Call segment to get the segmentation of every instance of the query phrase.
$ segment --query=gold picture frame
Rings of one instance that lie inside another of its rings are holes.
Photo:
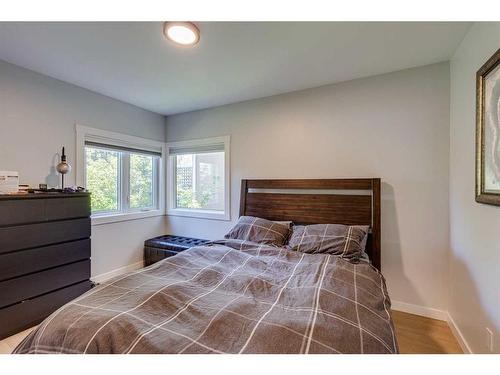
[[[476,76],[476,195],[476,202],[500,206],[500,49],[498,49],[494,55],[477,71]]]

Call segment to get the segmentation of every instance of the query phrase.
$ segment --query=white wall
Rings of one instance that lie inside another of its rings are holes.
[[[451,228],[450,287],[449,312],[473,352],[487,352],[485,327],[489,327],[495,334],[495,352],[500,354],[500,207],[492,206],[476,203],[474,196],[475,172],[475,73],[500,46],[500,23],[478,23],[473,25],[451,60],[451,109],[450,150],[450,220]]]
[[[50,78],[16,66],[0,61],[0,170],[19,170],[21,182],[36,186],[40,183],[47,183],[51,186],[57,186],[59,179],[54,168],[58,161],[58,154],[62,146],[66,146],[69,163],[75,166],[75,123],[161,141],[165,139],[164,117],[63,82]],[[143,240],[164,233],[164,217],[146,219],[92,227],[92,275],[98,275],[142,260]],[[66,178],[67,184],[75,184],[75,170]]]
[[[167,141],[174,141],[231,134],[231,197],[233,222],[238,216],[240,180],[244,178],[311,178],[382,177],[382,266],[393,300],[446,311],[449,241],[448,183],[449,151],[449,67],[448,62],[424,67],[256,100],[167,117]],[[183,235],[191,235],[210,239],[220,237],[232,226],[230,222],[185,218],[169,216],[167,220],[168,232]]]

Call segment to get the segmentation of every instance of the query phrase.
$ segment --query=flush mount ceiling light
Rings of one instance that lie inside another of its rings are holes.
[[[165,22],[163,26],[163,33],[166,38],[170,41],[176,44],[184,46],[192,46],[198,43],[200,38],[200,34],[199,30],[193,23],[189,22]]]

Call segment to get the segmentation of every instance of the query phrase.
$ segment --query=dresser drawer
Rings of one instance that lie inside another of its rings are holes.
[[[0,226],[13,225],[43,221],[45,208],[45,204],[44,200],[38,199],[32,199],[28,200],[10,200],[0,201]]]
[[[91,216],[91,210],[90,199],[87,195],[86,197],[62,198],[56,198],[46,199],[45,218],[47,221],[58,220],[87,217]]]
[[[64,242],[86,238],[90,237],[91,231],[90,222],[90,218],[77,219],[16,226],[0,228],[0,254],[13,251],[43,246]]]
[[[88,280],[56,291],[33,299],[27,300],[21,303],[0,309],[0,339],[4,338],[28,328],[32,327],[40,322],[60,307],[81,295],[91,288],[91,284]]]
[[[90,216],[90,200],[89,196],[72,196],[61,198],[55,197],[44,199],[37,198],[19,199],[2,199],[0,202],[0,226],[8,226],[51,221],[86,217]]]
[[[0,282],[0,308],[26,300],[63,287],[89,279],[90,275],[90,259],[63,266]]]
[[[90,239],[85,239],[54,245],[46,246],[28,250],[24,250],[0,255],[0,281],[47,269],[74,262],[90,258],[91,254]]]

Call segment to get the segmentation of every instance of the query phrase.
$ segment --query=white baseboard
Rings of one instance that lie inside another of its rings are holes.
[[[474,354],[464,337],[462,333],[449,313],[447,313],[447,321],[450,328],[452,332],[459,344],[462,350],[465,354]]]
[[[392,310],[400,311],[413,314],[431,318],[440,320],[444,321],[448,321],[448,312],[444,311],[433,308],[417,305],[407,303],[398,301],[392,301],[391,306],[392,304]]]
[[[119,268],[115,269],[111,271],[98,275],[91,277],[91,281],[95,282],[96,283],[101,283],[106,281],[114,277],[130,272],[137,270],[144,267],[144,263],[145,262],[141,261]]]

